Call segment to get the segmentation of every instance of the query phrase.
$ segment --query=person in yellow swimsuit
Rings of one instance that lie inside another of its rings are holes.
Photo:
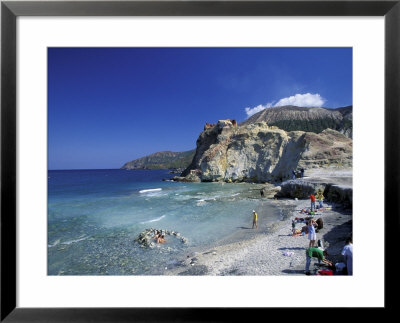
[[[317,196],[316,197],[319,203],[319,209],[322,209],[323,207],[323,202],[324,198],[323,194],[321,190],[318,190]]]
[[[258,222],[257,224],[258,220],[258,215],[254,209],[253,212],[253,224],[252,228],[254,228],[255,225],[256,229],[258,229]]]

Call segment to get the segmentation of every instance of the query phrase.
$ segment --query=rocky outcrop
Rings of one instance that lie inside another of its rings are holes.
[[[308,198],[311,194],[315,194],[320,188],[323,192],[327,184],[323,183],[316,183],[300,180],[291,180],[281,183],[281,190],[277,193],[276,193],[275,197],[280,198],[284,197],[287,198],[294,198],[303,199]]]
[[[324,192],[324,196],[325,196],[327,201],[334,203],[337,203],[341,205],[345,208],[352,209],[353,191],[352,187],[343,185],[327,185]]]
[[[241,182],[245,181],[258,182],[278,182],[290,178],[292,170],[299,168],[325,167],[334,165],[352,167],[352,140],[340,133],[330,129],[325,130],[319,134],[300,131],[287,132],[276,127],[270,127],[264,122],[239,126],[235,127],[230,120],[220,120],[215,126],[208,128],[201,133],[196,143],[197,148],[192,163],[181,175],[187,180],[192,177],[201,181],[214,181]]]
[[[328,202],[338,204],[345,208],[352,209],[352,197],[353,191],[352,186],[335,184],[328,182],[315,181],[303,180],[289,180],[282,183],[280,191],[274,196],[277,198],[293,198],[304,199],[309,198],[310,194],[315,194],[318,190],[322,191],[324,196],[324,200]]]
[[[159,229],[149,228],[140,233],[138,237],[134,240],[138,243],[139,243],[142,248],[148,247],[149,248],[154,248],[157,244],[154,238],[158,231],[159,232],[165,236],[167,235],[178,238],[182,243],[187,243],[187,238],[183,237],[179,232],[171,231],[163,229]]]

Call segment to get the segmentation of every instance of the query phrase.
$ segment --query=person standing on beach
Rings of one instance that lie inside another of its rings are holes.
[[[310,197],[311,203],[311,210],[312,212],[315,208],[315,199],[316,201],[314,194],[312,194],[308,197]]]
[[[303,179],[304,175],[304,168],[301,168],[301,176]]]
[[[312,218],[308,223],[308,239],[310,240],[309,244],[309,248],[315,247],[314,246],[316,239],[316,234],[314,224],[315,222]]]
[[[257,230],[258,228],[258,215],[254,209],[253,211],[253,224],[252,228],[254,229],[255,226]]]
[[[346,239],[346,244],[341,253],[344,257],[347,269],[347,273],[348,275],[352,275],[352,264],[353,252],[352,237],[350,237]]]
[[[296,174],[295,170],[292,170],[293,179],[296,179]]]
[[[330,266],[333,266],[332,262],[328,261],[325,257],[328,256],[328,252],[326,250],[322,250],[318,248],[308,248],[306,251],[306,260],[305,273],[306,275],[310,275],[309,266],[310,268],[311,260],[312,258],[316,258],[318,259],[318,263],[321,263],[321,261]]]
[[[322,209],[323,207],[323,201],[324,197],[322,191],[320,190],[319,189],[316,197],[319,202],[319,209]]]

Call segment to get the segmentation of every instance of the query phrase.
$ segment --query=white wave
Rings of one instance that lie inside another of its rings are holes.
[[[214,196],[211,196],[203,199],[201,200],[208,201],[215,201],[219,198],[221,197],[218,195]]]
[[[139,193],[146,193],[151,192],[160,191],[163,189],[161,188],[156,188],[154,189],[150,189],[140,190]]]
[[[198,206],[202,206],[206,204],[206,201],[203,199],[199,199],[201,200],[197,200],[199,201],[195,204]]]
[[[155,222],[159,221],[165,217],[165,215],[162,215],[161,217],[147,221],[141,222],[141,224],[152,223],[150,222]]]
[[[81,237],[77,239],[63,242],[60,244],[65,244],[67,245],[78,242],[84,240],[85,240],[89,237],[87,235],[86,237],[84,236],[82,237]]]
[[[60,239],[56,240],[53,244],[49,244],[48,247],[50,248],[55,246],[59,244],[60,243]]]

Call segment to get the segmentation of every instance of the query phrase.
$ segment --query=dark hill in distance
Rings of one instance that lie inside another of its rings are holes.
[[[280,107],[267,108],[253,115],[239,125],[244,125],[253,124],[259,122],[265,122],[270,126],[275,126],[286,131],[302,131],[319,133],[328,128],[339,131],[348,137],[352,139],[352,106],[343,107],[334,109],[314,107],[314,108],[299,107],[295,106],[284,106]]]
[[[192,150],[184,152],[178,152],[164,151],[155,153],[129,162],[123,165],[121,169],[133,170],[134,169],[173,169],[186,168],[192,161],[193,157],[195,153],[195,150]]]

